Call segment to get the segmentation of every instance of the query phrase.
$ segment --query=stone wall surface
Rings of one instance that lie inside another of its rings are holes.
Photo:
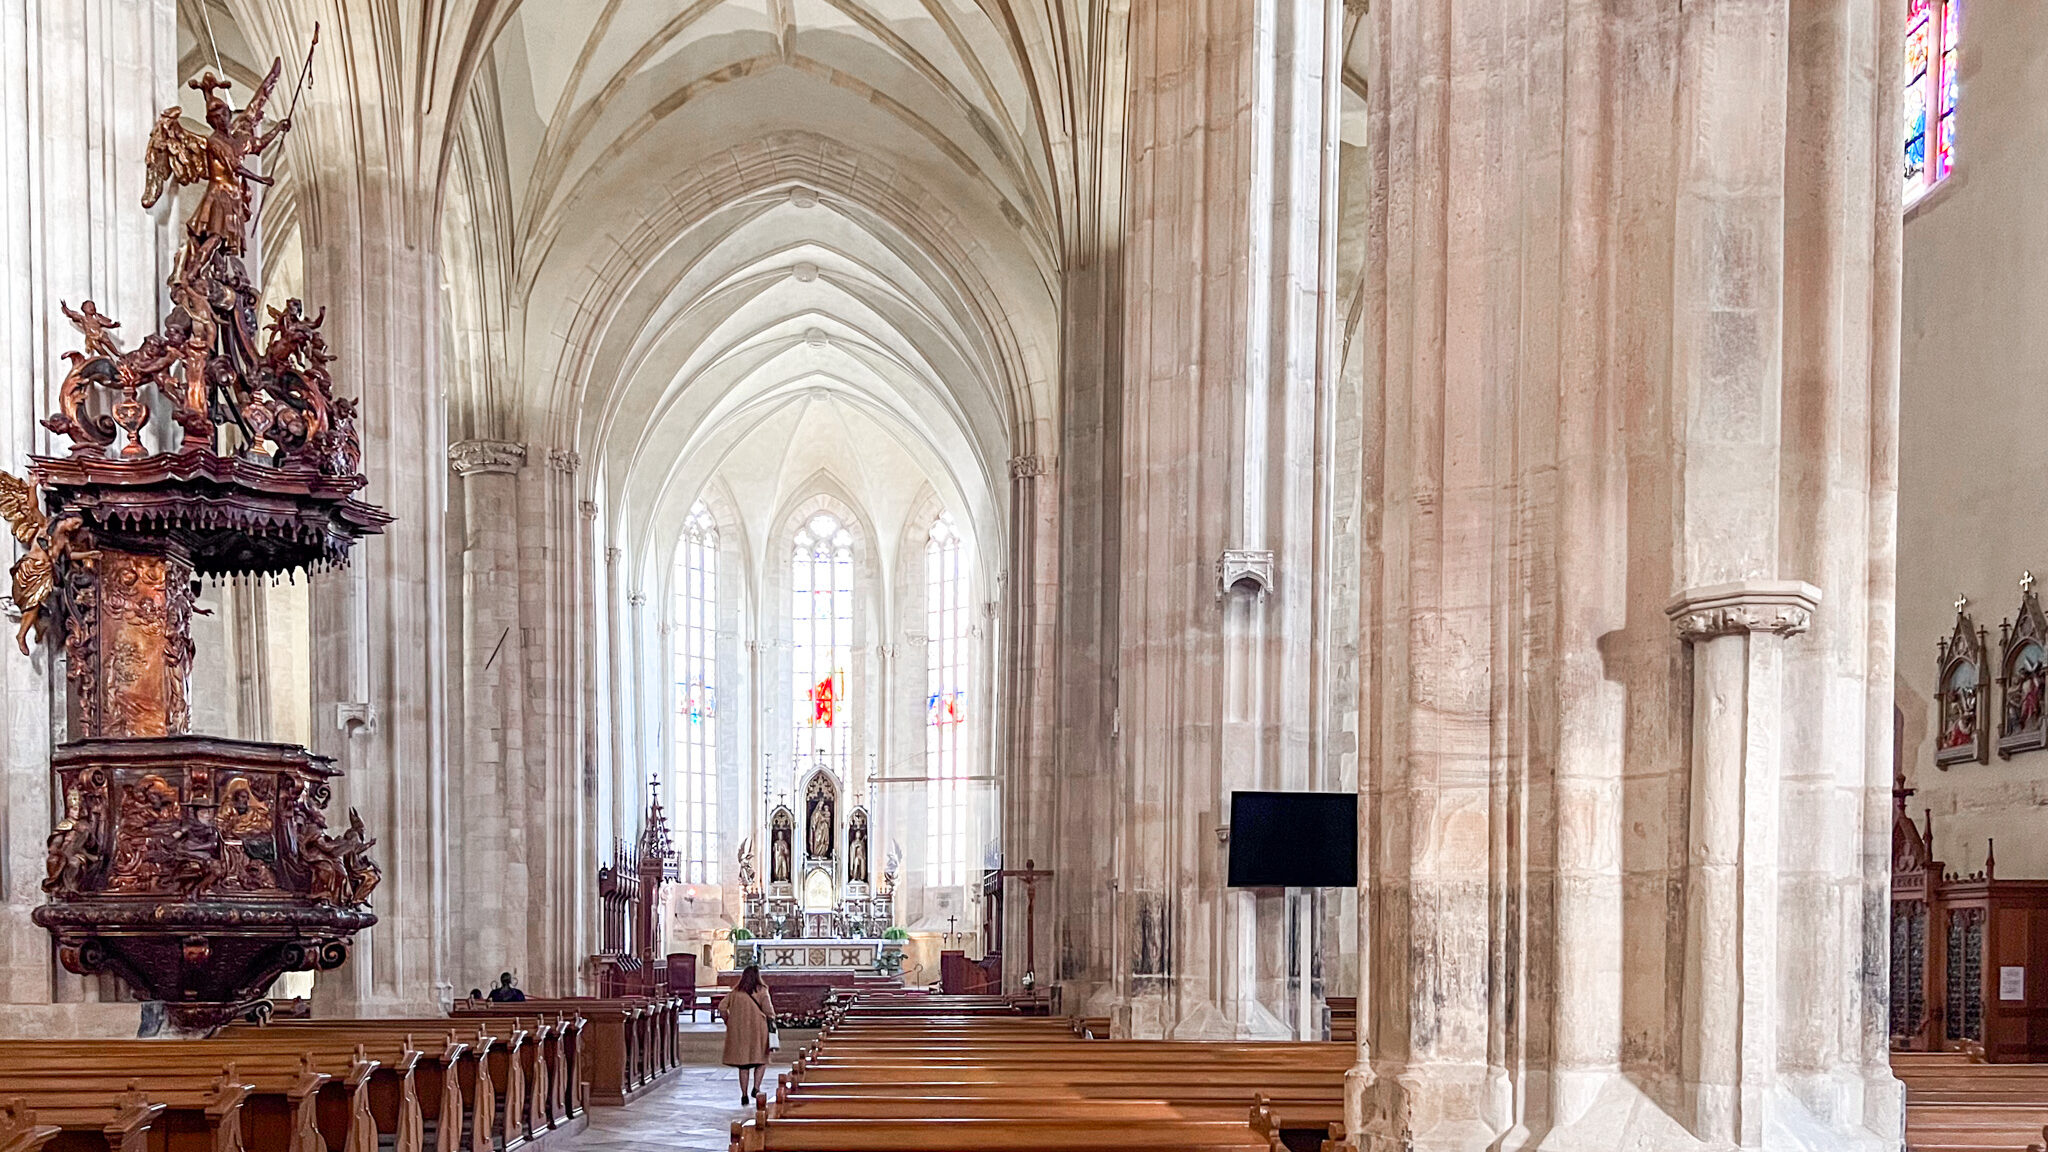
[[[1915,820],[1932,811],[1937,856],[1953,871],[1981,870],[1994,841],[1999,877],[2048,879],[2048,840],[2039,831],[2048,814],[2048,751],[1937,768],[1934,764],[1936,644],[1952,632],[1958,594],[1988,636],[1995,662],[2000,622],[2015,617],[2023,571],[2048,579],[2048,552],[2036,527],[2048,516],[2048,494],[2027,480],[2048,450],[2036,432],[2048,344],[2030,309],[2048,287],[2037,195],[2048,174],[2048,157],[2031,144],[2048,128],[2048,67],[2035,49],[2048,34],[2048,14],[2033,6],[1978,4],[1962,12],[1958,162],[1952,175],[1907,212],[1901,371],[1899,590],[1899,654],[1894,687],[1902,734],[1901,760]]]

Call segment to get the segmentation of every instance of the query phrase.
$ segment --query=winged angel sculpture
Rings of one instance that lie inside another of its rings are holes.
[[[147,455],[139,435],[150,409],[139,393],[151,387],[163,394],[184,434],[181,451],[233,449],[338,476],[354,475],[361,465],[354,402],[333,396],[320,314],[309,317],[296,299],[269,311],[270,323],[259,322],[258,298],[243,261],[255,215],[255,187],[273,182],[254,165],[291,130],[291,116],[269,123],[263,118],[281,75],[280,59],[239,111],[220,94],[233,84],[208,72],[190,83],[205,99],[205,130],[188,126],[177,106],[165,108],[156,118],[146,153],[147,181],[142,204],[153,207],[177,184],[202,189],[169,281],[172,306],[160,333],[149,334],[131,351],[123,352],[111,333],[118,325],[89,302],[65,313],[86,337],[86,351],[67,354],[72,366],[59,390],[59,410],[43,423],[72,441],[74,455],[104,456],[122,428],[129,434],[119,456],[130,459]],[[102,389],[119,392],[109,414],[92,400]],[[311,49],[297,91],[310,82]],[[216,429],[239,429],[222,447]]]
[[[22,614],[16,642],[24,655],[30,654],[29,638],[32,633],[40,644],[47,630],[47,609],[63,572],[70,563],[90,563],[95,554],[89,551],[89,532],[75,513],[51,522],[39,508],[36,488],[25,479],[0,471],[0,517],[4,517],[25,552],[12,569],[11,598]]]

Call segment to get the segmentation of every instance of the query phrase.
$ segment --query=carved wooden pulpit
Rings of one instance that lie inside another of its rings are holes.
[[[301,747],[189,734],[190,623],[199,578],[260,578],[346,566],[353,544],[391,520],[355,495],[364,486],[353,402],[334,396],[321,324],[292,299],[259,328],[254,292],[241,261],[249,200],[241,169],[228,176],[203,164],[206,148],[248,156],[275,140],[279,129],[261,130],[261,113],[278,69],[242,111],[228,108],[210,74],[201,87],[218,128],[205,140],[167,108],[150,140],[152,199],[166,180],[212,183],[186,228],[163,328],[124,352],[113,334],[119,325],[88,301],[66,314],[83,335],[46,426],[71,441],[68,455],[30,457],[31,482],[0,473],[0,506],[25,552],[11,572],[23,651],[53,630],[67,669],[70,739],[53,753],[64,810],[49,838],[44,904],[33,917],[56,937],[61,962],[74,973],[113,972],[144,995],[163,1000],[172,1027],[204,1033],[249,1011],[281,972],[340,966],[353,933],[376,922],[367,902],[381,875],[367,853],[374,843],[355,811],[339,836],[326,823],[333,764]],[[151,427],[151,399],[171,417],[167,427]]]

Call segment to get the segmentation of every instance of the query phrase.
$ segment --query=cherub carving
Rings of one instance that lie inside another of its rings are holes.
[[[368,850],[377,843],[375,838],[367,837],[365,827],[357,810],[351,806],[349,815],[350,825],[336,843],[348,884],[347,898],[350,904],[363,905],[381,880],[381,869],[368,857]]]

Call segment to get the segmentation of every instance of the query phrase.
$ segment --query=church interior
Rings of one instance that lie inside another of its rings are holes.
[[[2022,312],[2048,277],[2048,7],[1969,0],[0,0],[1,511],[14,538],[0,697],[0,1152],[486,1152],[1239,1149],[1279,1152],[2040,1152],[2048,1143],[2048,610],[2045,486],[2047,341]],[[770,997],[767,1055],[735,1059],[737,1005]]]

